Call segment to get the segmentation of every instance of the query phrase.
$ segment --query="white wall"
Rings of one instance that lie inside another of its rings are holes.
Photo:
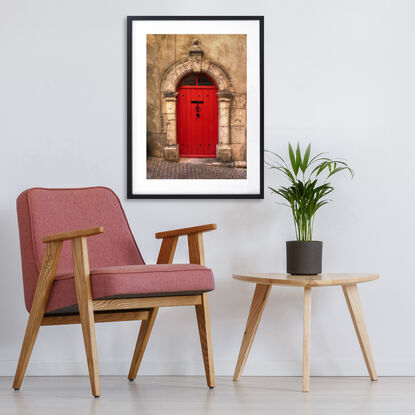
[[[367,0],[323,1],[216,1],[108,1],[1,0],[0,5],[0,104],[1,174],[0,213],[0,375],[13,375],[27,318],[23,300],[15,201],[21,190],[35,186],[51,187],[105,185],[119,193],[146,261],[154,263],[160,243],[153,238],[155,231],[216,221],[219,230],[206,235],[206,258],[215,273],[218,288],[211,296],[213,342],[217,375],[231,375],[234,367],[254,286],[231,280],[232,271],[284,271],[284,242],[294,236],[290,214],[266,192],[265,200],[126,201],[126,15],[250,14],[265,15],[265,148],[284,153],[288,140],[312,141],[315,151],[326,151],[349,160],[356,173],[355,180],[337,177],[333,203],[319,212],[315,228],[315,237],[324,241],[324,271],[371,271],[381,273],[380,281],[361,285],[361,296],[379,375],[415,375],[414,287],[415,222],[413,181],[415,69],[415,2]],[[252,375],[289,375],[301,374],[302,291],[295,288],[273,288],[244,373]],[[319,375],[365,375],[365,367],[340,288],[316,289],[313,295],[311,374]],[[161,310],[141,369],[144,374],[198,374],[203,372],[194,313],[192,308]],[[87,373],[80,326],[42,328],[29,367],[29,374],[70,374]],[[136,338],[138,323],[97,325],[97,334],[101,374],[126,374]],[[266,185],[280,185],[283,178],[266,171]],[[178,262],[186,259],[184,242],[178,253]]]

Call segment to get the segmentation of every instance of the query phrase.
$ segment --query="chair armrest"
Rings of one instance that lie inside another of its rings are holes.
[[[44,243],[60,241],[69,240],[81,237],[86,237],[98,234],[103,233],[104,231],[103,227],[98,227],[94,228],[91,228],[87,229],[77,230],[67,232],[51,235],[46,236],[41,239]]]
[[[217,228],[216,224],[206,224],[206,225],[184,228],[179,229],[159,232],[155,234],[156,239],[161,239],[178,236],[195,234],[198,233],[206,232],[214,230]]]
[[[187,235],[189,251],[189,263],[204,265],[203,232],[211,231],[217,228],[216,224],[208,224],[199,226],[184,228],[156,233],[155,236],[158,239],[162,239],[162,241],[157,262],[159,264],[172,264],[178,239],[180,236]]]

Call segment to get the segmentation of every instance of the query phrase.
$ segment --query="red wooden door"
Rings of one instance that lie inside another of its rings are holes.
[[[213,80],[206,75],[202,74],[190,74],[183,79],[179,85],[178,89],[177,104],[177,139],[180,157],[195,157],[212,158],[216,157],[216,146],[218,143],[218,111],[217,88]]]

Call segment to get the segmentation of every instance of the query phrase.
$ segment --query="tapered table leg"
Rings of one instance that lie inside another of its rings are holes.
[[[343,285],[342,287],[344,294],[356,332],[358,339],[371,380],[376,381],[377,377],[374,361],[371,349],[368,335],[365,323],[360,299],[356,283],[351,285]]]
[[[233,379],[235,381],[239,380],[246,362],[254,338],[266,303],[271,289],[271,285],[257,284],[252,301],[246,326],[236,366]]]
[[[303,392],[308,392],[310,388],[310,343],[311,321],[311,287],[304,287],[304,309],[303,332]]]

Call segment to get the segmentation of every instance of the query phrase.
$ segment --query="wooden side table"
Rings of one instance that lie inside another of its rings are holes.
[[[311,287],[341,286],[345,297],[370,377],[373,381],[377,380],[377,376],[368,336],[357,286],[358,283],[366,282],[378,279],[379,274],[323,274],[306,276],[302,275],[278,274],[242,273],[244,274],[234,274],[232,278],[257,284],[255,290],[235,370],[233,380],[239,380],[244,367],[272,285],[284,285],[304,288],[304,311],[303,334],[303,391],[308,393],[310,385],[310,334],[311,312]]]

